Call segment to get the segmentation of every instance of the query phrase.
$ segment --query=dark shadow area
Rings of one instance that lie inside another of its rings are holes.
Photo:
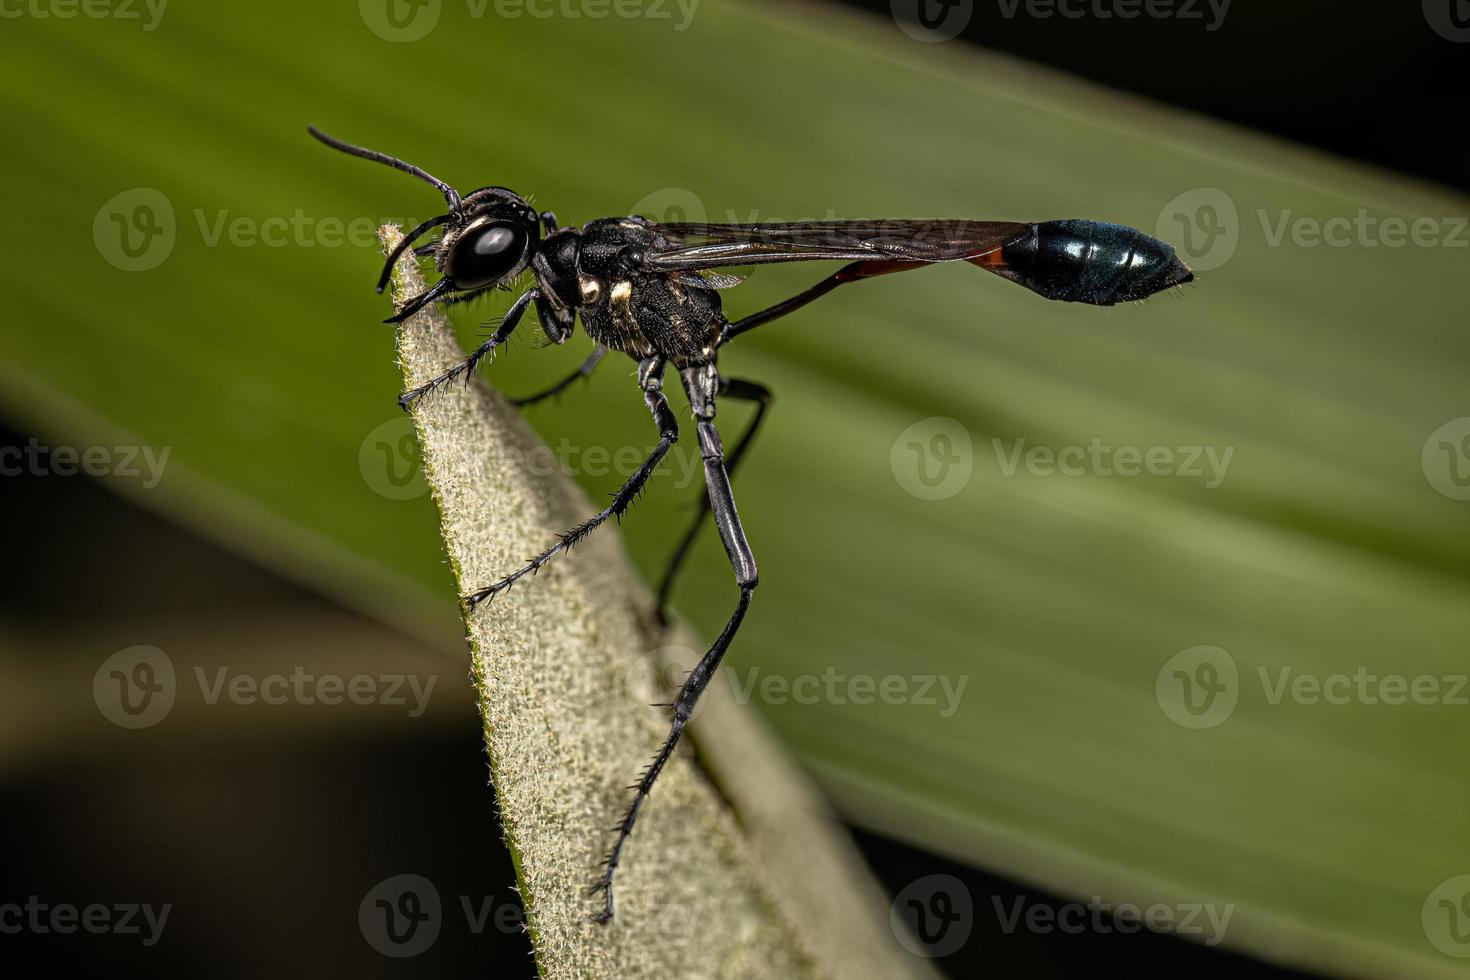
[[[1219,0],[1169,0],[1147,4],[1125,0],[845,0],[848,4],[890,19],[896,11],[918,11],[942,35],[1012,54],[1115,88],[1465,190],[1470,188],[1470,131],[1459,124],[1470,57],[1470,9],[1460,0],[1375,4],[1302,0],[1289,4]]]

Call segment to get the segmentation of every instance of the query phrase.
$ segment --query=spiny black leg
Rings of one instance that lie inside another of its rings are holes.
[[[400,406],[405,407],[428,392],[462,375],[468,377],[478,363],[511,335],[528,306],[540,293],[534,287],[521,295],[511,306],[493,335],[459,364],[434,379],[403,394],[399,399]]]
[[[726,465],[728,473],[732,478],[764,419],[766,413],[773,400],[773,393],[765,386],[753,381],[721,378],[719,390],[720,396],[755,402],[757,406],[755,412],[727,458]],[[656,620],[662,625],[668,625],[667,609],[675,577],[692,546],[710,511],[709,496],[701,495],[698,505],[698,513],[673,554],[659,588],[655,614]]]
[[[511,399],[511,403],[518,407],[529,406],[559,393],[580,379],[588,378],[608,352],[608,348],[600,343],[577,370],[552,386],[544,390],[522,398]]]
[[[397,324],[411,317],[425,306],[453,290],[453,286],[447,278],[442,278],[422,293],[408,300],[401,310],[382,322],[389,324]]]
[[[605,869],[591,890],[594,894],[599,891],[604,892],[604,909],[593,917],[603,923],[611,920],[614,914],[613,880],[626,842],[632,831],[642,804],[650,794],[654,783],[675,749],[683,730],[707,684],[713,676],[744,618],[754,588],[753,584],[742,588],[736,609],[712,647],[704,655],[686,680],[674,705],[674,717],[669,734],[649,765],[631,788],[635,790],[634,798],[615,829],[617,838],[603,864]]]
[[[607,508],[560,536],[557,542],[510,575],[485,588],[466,596],[464,600],[472,610],[481,602],[508,589],[526,575],[534,574],[555,555],[572,547],[584,537],[611,517],[621,517],[631,505],[679,436],[678,424],[661,389],[664,360],[660,356],[642,360],[639,366],[639,383],[644,392],[645,401],[659,431],[659,442],[645,461],[616,494]]]
[[[716,381],[713,365],[701,365],[681,372],[697,417],[699,439],[710,506],[741,591],[737,606],[722,632],[686,679],[675,702],[670,733],[634,787],[635,795],[616,830],[617,836],[605,862],[605,870],[591,891],[604,891],[604,908],[595,918],[604,924],[614,916],[613,880],[625,846],[643,804],[672,753],[701,696],[718,667],[741,624],[758,581],[757,567],[734,503],[719,433],[714,425]]]

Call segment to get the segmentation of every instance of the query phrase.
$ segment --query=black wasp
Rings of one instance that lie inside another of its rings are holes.
[[[310,126],[310,134],[335,149],[407,172],[442,191],[449,211],[415,227],[388,258],[376,288],[381,292],[404,249],[432,258],[442,278],[386,322],[400,322],[431,302],[460,303],[504,287],[530,269],[535,283],[517,297],[490,338],[453,369],[400,397],[402,406],[468,372],[509,337],[532,304],[548,340],[559,345],[570,339],[577,314],[597,346],[578,371],[544,392],[516,401],[523,405],[544,399],[591,373],[609,351],[623,352],[638,362],[637,381],[659,433],[658,444],[605,509],[563,535],[545,551],[511,574],[465,597],[469,609],[499,594],[608,520],[623,514],[679,437],[679,426],[662,390],[666,365],[676,368],[693,412],[707,487],[699,515],[678,546],[659,589],[657,615],[662,623],[674,576],[708,513],[712,513],[740,591],[729,621],[684,683],[676,699],[671,732],[638,782],[595,889],[605,893],[599,921],[613,917],[613,878],[637,815],[744,618],[758,580],[756,564],[733,500],[730,479],[773,399],[770,390],[756,382],[720,375],[716,366],[719,350],[736,336],[801,308],[842,284],[941,262],[968,261],[1051,299],[1105,306],[1146,297],[1194,278],[1169,245],[1132,228],[1078,218],[1032,223],[964,220],[869,220],[750,224],[656,223],[637,216],[596,219],[579,228],[559,226],[551,211],[537,213],[522,197],[504,187],[484,187],[462,197],[454,188],[407,162],[335,139]],[[716,269],[819,259],[848,263],[817,284],[781,303],[731,322],[724,315],[719,291],[741,281]],[[755,414],[727,458],[714,419],[720,397],[755,402]],[[438,227],[440,237],[417,247],[412,243]]]

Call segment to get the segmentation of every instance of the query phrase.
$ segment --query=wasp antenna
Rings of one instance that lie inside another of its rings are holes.
[[[384,267],[376,286],[376,291],[381,294],[388,284],[395,264],[404,251],[411,246],[414,241],[427,231],[452,220],[453,214],[446,214],[427,220],[416,227],[405,236],[387,257]]]
[[[344,153],[384,164],[417,177],[439,189],[444,195],[451,211],[455,211],[460,207],[461,197],[454,188],[420,168],[392,156],[341,141],[324,133],[313,125],[308,125],[307,130],[312,136],[321,142]]]

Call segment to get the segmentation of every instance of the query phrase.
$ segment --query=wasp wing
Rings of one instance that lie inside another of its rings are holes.
[[[749,224],[671,223],[656,226],[667,242],[643,251],[642,268],[652,271],[678,272],[795,261],[875,261],[928,263],[977,259],[1029,233],[1033,226],[1027,223],[943,219],[886,219]]]
[[[748,274],[731,274],[715,272],[707,270],[680,270],[669,273],[672,277],[684,284],[708,289],[721,290],[733,288],[743,284]]]

